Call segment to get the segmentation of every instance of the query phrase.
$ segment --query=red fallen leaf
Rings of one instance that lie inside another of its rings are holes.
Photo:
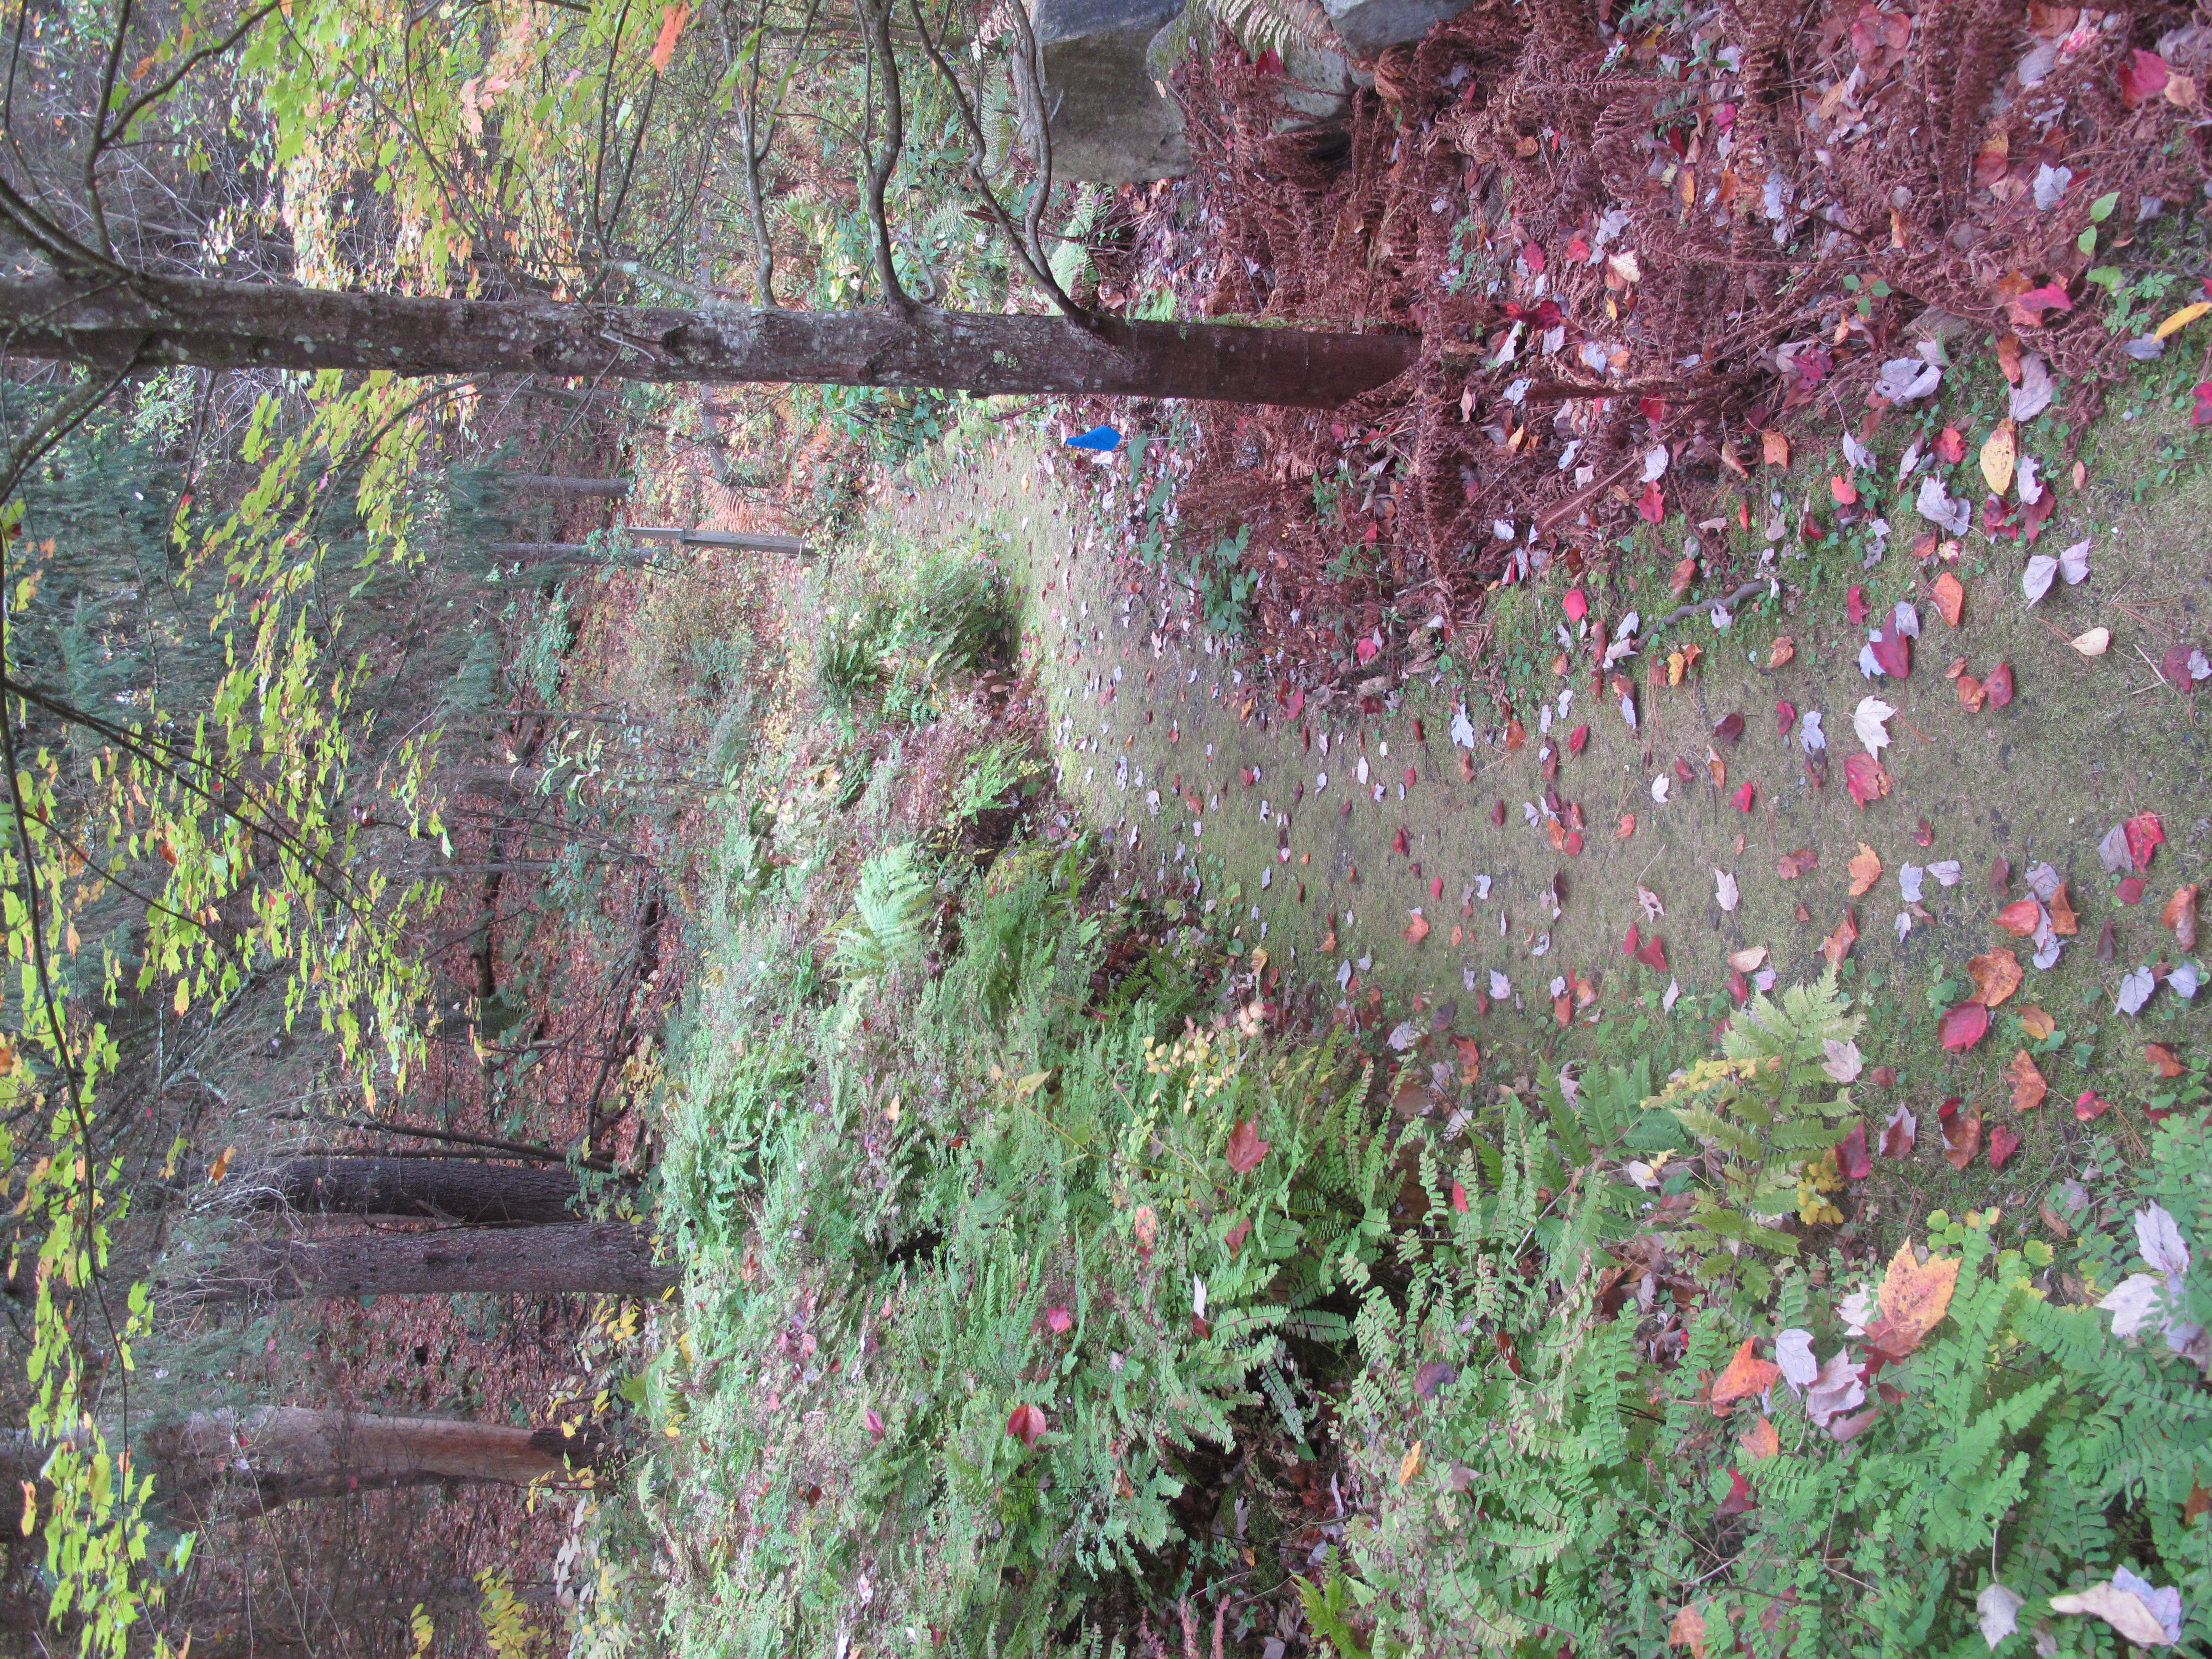
[[[1909,1156],[1917,1143],[1917,1120],[1907,1108],[1900,1104],[1886,1123],[1881,1145],[1881,1154],[1887,1158],[1899,1158]]]
[[[1305,694],[1302,688],[1293,688],[1284,704],[1287,718],[1293,720],[1299,718],[1305,699]]]
[[[1579,755],[1586,746],[1589,739],[1590,727],[1586,724],[1576,727],[1568,738],[1568,749],[1571,755]]]
[[[1647,522],[1656,525],[1664,519],[1666,512],[1666,500],[1664,493],[1656,480],[1646,484],[1638,503],[1638,514]]]
[[[1983,1124],[1978,1104],[1961,1109],[1963,1103],[1958,1097],[1948,1097],[1938,1110],[1945,1140],[1945,1158],[1955,1170],[1962,1171],[1972,1161],[1980,1145]]]
[[[2197,682],[2190,665],[2195,647],[2185,643],[2176,645],[2165,653],[2160,664],[2160,674],[2174,688],[2185,693],[2191,692]]]
[[[2021,293],[2010,302],[2012,308],[2032,321],[2039,321],[2041,313],[2046,311],[2071,312],[2072,303],[2064,284],[2055,280],[2049,283]]]
[[[1847,1180],[1856,1181],[1870,1176],[1872,1168],[1868,1146],[1866,1127],[1863,1120],[1836,1147],[1839,1170]]]
[[[2084,1090],[2077,1098],[2075,1108],[2075,1115],[2079,1121],[2092,1121],[2110,1109],[2112,1103],[2099,1095],[2093,1090]]]
[[[1775,710],[1779,733],[1786,735],[1796,720],[1797,712],[1791,702],[1782,700],[1776,702]]]
[[[1832,497],[1838,505],[1848,506],[1856,504],[1859,498],[1856,485],[1847,477],[1841,475],[1832,475],[1829,483]]]
[[[1736,1006],[1741,1007],[1747,1002],[1750,991],[1749,982],[1741,970],[1731,969],[1727,988]]]
[[[1923,848],[1932,846],[1934,833],[1932,826],[1927,820],[1922,819],[1913,834],[1913,839],[1917,845]]]
[[[1863,585],[1852,585],[1847,592],[1847,614],[1851,623],[1855,626],[1863,625],[1870,612]]]
[[[864,1412],[864,1425],[872,1441],[880,1443],[885,1437],[885,1427],[878,1413],[872,1407]]]
[[[1450,1199],[1451,1206],[1455,1212],[1467,1212],[1469,1207],[1468,1195],[1462,1184],[1455,1179],[1451,1185]]]
[[[1642,943],[1642,938],[1638,926],[1632,921],[1621,948],[1621,955],[1632,957],[1636,955]]]
[[[1225,1155],[1231,1168],[1239,1174],[1249,1175],[1259,1165],[1271,1148],[1271,1143],[1260,1137],[1255,1118],[1239,1121],[1233,1128],[1228,1142]]]
[[[1587,615],[1589,608],[1587,592],[1577,586],[1566,590],[1563,597],[1563,606],[1570,621],[1580,623]]]
[[[2147,881],[2142,878],[2130,876],[2119,884],[2116,895],[2118,903],[2126,906],[2132,906],[2141,902],[2147,890]]]
[[[1241,1249],[1250,1235],[1251,1226],[1249,1218],[1239,1217],[1224,1236],[1224,1241],[1233,1258],[1241,1252]]]
[[[1431,885],[1432,900],[1442,900],[1443,886],[1443,878],[1439,877],[1432,879]]]
[[[1978,1002],[1970,1001],[1957,1005],[1942,1016],[1939,1028],[1941,1047],[1954,1052],[1972,1050],[1986,1034],[1990,1026],[1990,1012],[1987,1006]]]
[[[2124,828],[2125,838],[2131,860],[2139,872],[2147,871],[2153,859],[2155,849],[2165,839],[2160,817],[2155,812],[2146,811],[2126,821]]]
[[[2192,427],[2212,426],[2212,379],[2199,383],[2191,389],[2195,402],[2191,418]]]
[[[2013,699],[2014,690],[2013,672],[2008,664],[1999,663],[1983,681],[1988,707],[1993,708],[2003,707]]]
[[[1534,275],[1542,275],[1546,268],[1546,257],[1542,249],[1535,241],[1530,240],[1523,245],[1520,251],[1520,257]]]
[[[1896,1068],[1886,1065],[1876,1067],[1869,1074],[1874,1085],[1884,1089],[1894,1087],[1898,1079]]]
[[[1753,810],[1755,792],[1753,783],[1746,781],[1734,797],[1734,804],[1739,811],[1747,813]]]
[[[1680,780],[1686,783],[1694,781],[1696,774],[1694,770],[1687,762],[1679,758],[1674,764],[1674,770]]]
[[[1505,822],[1506,813],[1505,803],[1501,799],[1495,803],[1492,811],[1491,817],[1493,827],[1502,827]]]
[[[1856,803],[1863,809],[1874,800],[1890,793],[1891,780],[1886,770],[1874,757],[1863,754],[1854,754],[1847,757],[1844,768],[1848,791]]]
[[[2001,1170],[2021,1143],[2021,1137],[2007,1126],[2001,1124],[1991,1129],[1988,1138],[1989,1158],[1992,1169]]]
[[[1731,1491],[1716,1511],[1717,1517],[1745,1513],[1755,1506],[1755,1500],[1752,1489],[1740,1469],[1730,1468]]]
[[[1661,398],[1646,395],[1638,399],[1639,412],[1648,420],[1656,423],[1664,420],[1668,406],[1666,400]],[[1586,252],[1581,258],[1588,258]],[[1554,317],[1553,323],[1559,320]]]
[[[1401,826],[1395,832],[1392,843],[1393,851],[1402,857],[1409,854],[1409,844],[1407,829]]]
[[[1911,640],[1899,630],[1896,616],[1893,612],[1876,639],[1870,642],[1871,652],[1877,665],[1886,675],[1902,679],[1910,677],[1911,659]]]
[[[1962,435],[1955,427],[1947,425],[1938,435],[1933,445],[1933,451],[1936,458],[1947,465],[1956,465],[1965,458],[1965,442]]]
[[[1380,649],[1379,643],[1370,636],[1360,638],[1355,644],[1355,657],[1358,662],[1364,665],[1373,659]]]
[[[1714,729],[1716,738],[1732,745],[1741,738],[1747,724],[1741,713],[1732,712],[1717,722]]]
[[[2159,53],[2136,48],[2121,66],[2118,78],[2124,106],[2132,109],[2164,92],[2170,79],[2170,65]]]
[[[1022,1403],[1015,1407],[1007,1422],[1007,1433],[1020,1441],[1026,1449],[1033,1449],[1036,1443],[1048,1430],[1048,1422],[1043,1411],[1034,1404]]]
[[[1414,787],[1417,782],[1417,775],[1416,769],[1409,765],[1406,769],[1404,781],[1406,787],[1409,789]]]
[[[2038,909],[2033,898],[2014,899],[1991,919],[2015,939],[2025,939],[2043,924],[2043,912]]]
[[[2019,520],[2031,545],[2039,538],[2045,523],[2055,510],[2057,497],[2055,490],[2045,489],[2033,502],[2023,503],[2019,509]]]
[[[1647,939],[1636,954],[1636,961],[1661,973],[1668,970],[1663,942],[1660,936],[1654,935]]]
[[[1567,833],[1565,838],[1564,849],[1569,857],[1578,856],[1585,842],[1581,830],[1574,830]]]
[[[1063,1334],[1072,1328],[1073,1317],[1070,1310],[1064,1306],[1056,1305],[1046,1308],[1042,1317],[1042,1322],[1045,1329],[1054,1334]]]

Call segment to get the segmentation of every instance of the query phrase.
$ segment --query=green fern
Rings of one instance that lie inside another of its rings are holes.
[[[862,867],[853,895],[853,908],[833,934],[830,961],[831,970],[848,981],[868,980],[918,963],[932,941],[934,886],[919,864],[915,848],[903,843],[875,854]]]

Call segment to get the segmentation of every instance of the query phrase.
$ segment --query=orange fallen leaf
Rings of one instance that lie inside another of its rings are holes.
[[[2017,937],[2027,937],[2033,933],[2041,919],[2038,902],[2031,897],[2009,903],[1994,917],[1995,926]]]
[[[1778,430],[1767,429],[1761,432],[1762,459],[1766,465],[1787,468],[1790,464],[1790,445],[1786,434]]]
[[[1831,476],[1830,487],[1832,496],[1837,504],[1845,506],[1855,505],[1860,497],[1853,482],[1846,476],[1838,474]]]
[[[2179,948],[2184,951],[2194,950],[2197,943],[2197,902],[2199,888],[2195,883],[2178,888],[2161,913],[2161,923],[2173,931]]]
[[[1517,751],[1525,743],[1527,735],[1525,727],[1516,716],[1510,718],[1505,731],[1505,748],[1509,753]]]
[[[1418,944],[1423,941],[1431,931],[1431,924],[1421,915],[1417,913],[1413,915],[1410,923],[1403,931],[1405,938],[1411,943]]]
[[[1770,670],[1779,669],[1794,660],[1796,647],[1793,638],[1788,635],[1780,635],[1776,638],[1771,648],[1768,666]]]
[[[2016,957],[2009,949],[1999,948],[1970,958],[1966,968],[1976,987],[1974,1000],[1990,1008],[2001,1005],[2016,991],[2022,981],[2023,973]]]
[[[1769,1419],[1762,1414],[1742,1437],[1740,1443],[1747,1454],[1755,1460],[1762,1460],[1777,1455],[1780,1449],[1778,1434]]]
[[[1684,557],[1674,568],[1669,582],[1673,596],[1679,598],[1685,594],[1694,581],[1698,572],[1698,562],[1692,557]]]
[[[2026,1005],[2015,1011],[2031,1040],[2040,1042],[2051,1036],[2056,1029],[2055,1018],[2039,1005]]]
[[[1973,676],[1961,672],[1955,677],[1954,684],[1960,706],[1970,713],[1982,713],[1986,707],[1988,694],[1984,684]]]
[[[1955,574],[1947,570],[1939,576],[1933,586],[1932,597],[1939,612],[1948,625],[1956,629],[1960,624],[1964,596],[1963,587]]]
[[[1978,1103],[1960,1110],[1954,1108],[1942,1121],[1946,1146],[1945,1158],[1955,1170],[1963,1171],[1972,1160],[1980,1146],[1982,1129],[1982,1113]]]
[[[1616,834],[1616,838],[1624,840],[1633,836],[1637,828],[1637,818],[1635,814],[1628,813],[1622,816]]]
[[[1859,935],[1855,913],[1847,910],[1837,928],[1823,943],[1822,954],[1832,965],[1838,964],[1850,957]]]
[[[1877,1305],[1891,1337],[1907,1340],[1904,1352],[1911,1352],[1943,1318],[1954,1292],[1960,1260],[1931,1257],[1923,1264],[1909,1241],[1900,1245],[1890,1263],[1877,1297]],[[1885,1350],[1894,1354],[1901,1351],[1885,1343]]]
[[[2167,1045],[2148,1042],[2145,1046],[2145,1059],[2161,1078],[2172,1078],[2182,1075],[2185,1068],[2174,1050]]]
[[[2041,1104],[2047,1096],[2048,1085],[2025,1049],[2017,1052],[2006,1073],[2012,1085],[2012,1103],[2017,1111],[2028,1111]]]
[[[1869,846],[1861,842],[1858,854],[1848,862],[1847,868],[1852,878],[1848,896],[1854,897],[1861,896],[1871,890],[1881,879],[1883,871],[1882,861]]]
[[[1698,1609],[1691,1606],[1686,1606],[1678,1611],[1669,1626],[1668,1643],[1669,1646],[1687,1646],[1691,1650],[1692,1659],[1708,1659],[1708,1634],[1706,1624]]]
[[[1462,944],[1464,937],[1464,928],[1460,925],[1455,923],[1449,940],[1453,948],[1457,948]]]
[[[1764,1394],[1782,1375],[1778,1364],[1756,1357],[1754,1339],[1746,1339],[1713,1385],[1711,1400],[1716,1409],[1741,1399]]]
[[[2050,901],[2048,906],[2054,932],[2058,934],[2070,936],[2077,933],[2078,918],[2070,902],[2066,884],[2061,882]]]

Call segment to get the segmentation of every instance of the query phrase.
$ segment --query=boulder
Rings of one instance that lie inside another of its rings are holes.
[[[1103,184],[1144,183],[1187,173],[1190,164],[1178,106],[1163,94],[1146,63],[1153,37],[1181,14],[1185,0],[1036,0],[1033,27],[1042,52],[1055,179]]]
[[[1451,18],[1464,9],[1470,0],[1322,0],[1336,31],[1357,58],[1371,61],[1389,46],[1420,40],[1436,23]]]

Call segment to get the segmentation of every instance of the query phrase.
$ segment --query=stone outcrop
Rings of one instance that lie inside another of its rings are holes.
[[[1189,160],[1178,107],[1161,92],[1146,60],[1153,38],[1181,15],[1185,0],[1035,0],[1034,26],[1042,56],[1054,178],[1104,184],[1143,183],[1188,173]]]

